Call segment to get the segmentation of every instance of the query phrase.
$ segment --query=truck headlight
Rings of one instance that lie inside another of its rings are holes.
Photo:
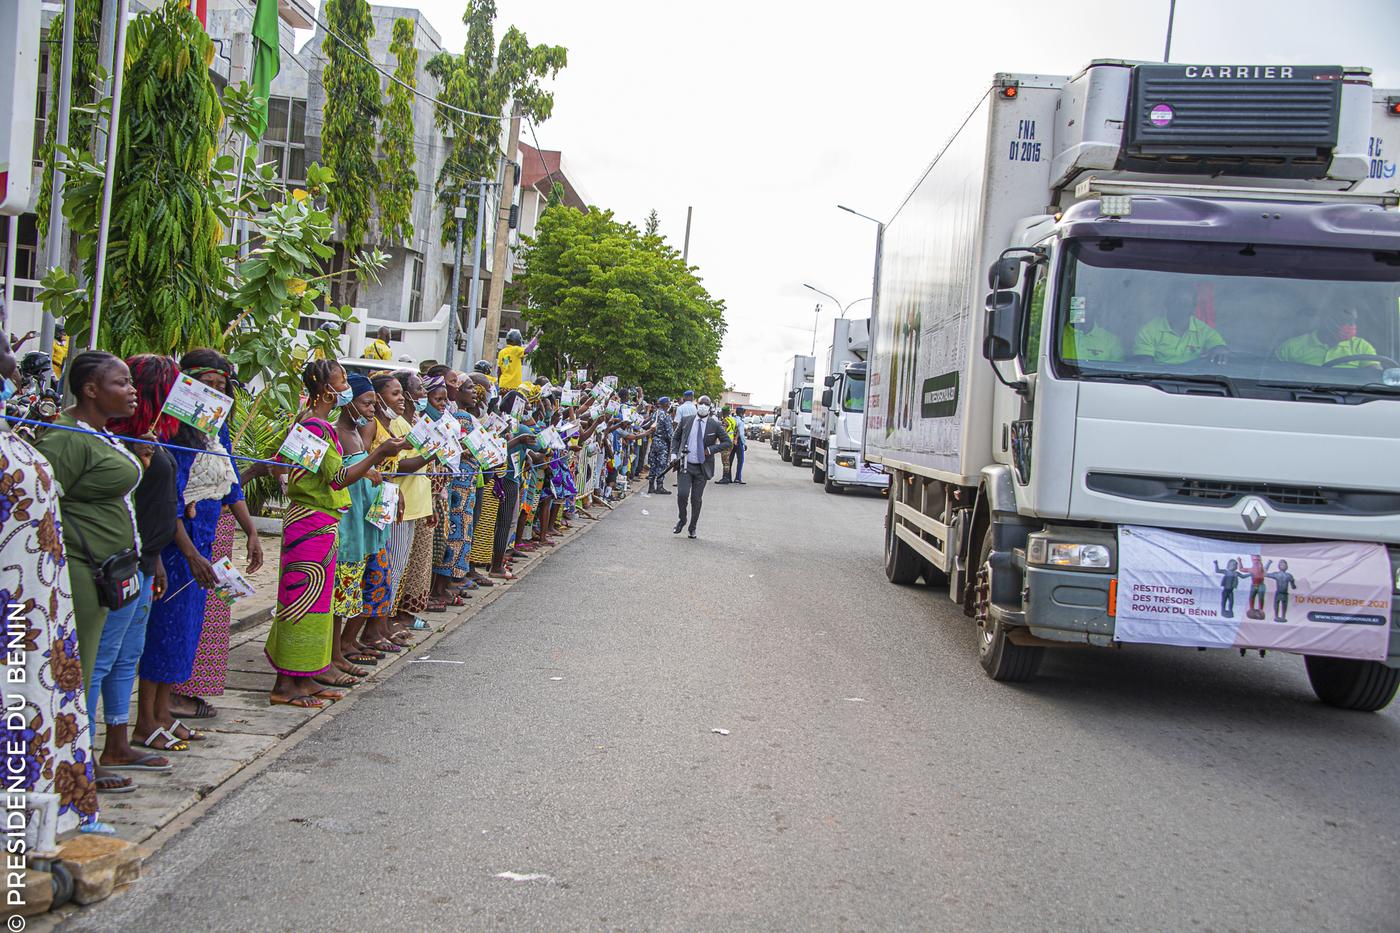
[[[856,468],[856,458],[851,455],[838,455],[835,459],[836,466],[847,468]]]
[[[1047,565],[1096,569],[1108,569],[1111,564],[1111,556],[1108,546],[1093,544],[1078,544],[1051,542],[1048,546],[1048,554],[1045,561]]]

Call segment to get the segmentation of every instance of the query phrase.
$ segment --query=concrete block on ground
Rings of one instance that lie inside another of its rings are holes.
[[[83,906],[107,899],[116,885],[129,883],[139,877],[144,851],[133,843],[116,837],[87,834],[80,834],[60,845],[60,859],[74,877],[74,901]]]

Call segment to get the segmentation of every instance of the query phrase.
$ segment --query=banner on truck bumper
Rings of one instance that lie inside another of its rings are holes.
[[[1392,583],[1389,558],[1383,545],[1346,542],[1286,543],[1245,543],[1197,537],[1153,528],[1131,526],[1120,528],[1115,637],[1120,641],[1190,646],[1259,648],[1356,659],[1385,660],[1389,643]]]

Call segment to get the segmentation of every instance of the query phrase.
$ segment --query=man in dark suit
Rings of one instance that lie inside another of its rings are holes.
[[[694,540],[702,503],[704,487],[715,473],[714,454],[730,448],[731,443],[720,421],[712,415],[711,402],[709,396],[701,396],[696,407],[696,414],[680,418],[674,433],[672,447],[676,460],[679,519],[673,531],[677,535],[687,523],[687,504],[689,503],[689,537]]]

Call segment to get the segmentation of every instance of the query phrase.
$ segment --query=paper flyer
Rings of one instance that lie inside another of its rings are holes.
[[[295,464],[309,472],[316,472],[330,447],[329,442],[317,436],[301,424],[294,424],[278,451],[279,455],[291,463]]]
[[[480,464],[489,469],[496,469],[505,463],[506,457],[504,444],[497,438],[483,430],[479,428],[466,436],[464,446]]]
[[[577,392],[570,388],[566,388],[562,390],[561,399],[561,405],[564,407],[575,407],[577,403]]]
[[[381,529],[388,527],[397,517],[397,508],[399,500],[399,487],[395,483],[383,482],[378,486],[378,494],[367,514],[367,520],[372,524]]]
[[[207,434],[216,434],[222,427],[233,407],[233,399],[182,372],[172,386],[162,408],[162,414],[170,415],[183,423]]]
[[[255,589],[243,574],[233,566],[230,558],[225,557],[213,562],[212,566],[216,581],[215,594],[218,598],[231,605],[239,599],[254,595]]]
[[[406,437],[416,450],[424,457],[441,457],[445,439],[445,435],[440,427],[441,421],[436,421],[426,418],[420,418],[412,426]]]
[[[578,369],[577,372],[577,378],[579,382],[586,382],[588,378],[588,369]]]
[[[538,437],[539,443],[543,446],[553,449],[563,449],[565,446],[563,439],[558,430],[553,427],[546,427],[540,433]]]

